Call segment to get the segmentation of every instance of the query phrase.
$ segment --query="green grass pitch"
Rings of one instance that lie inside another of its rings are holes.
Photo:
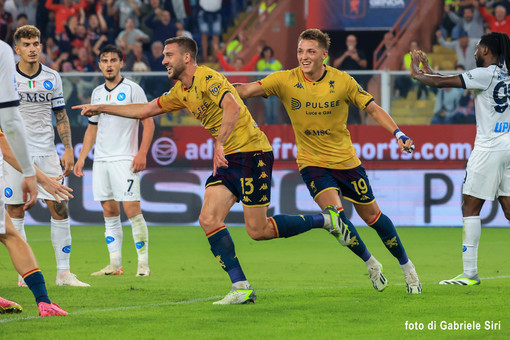
[[[71,267],[81,280],[91,284],[91,288],[55,287],[55,267],[49,227],[27,227],[28,236],[46,280],[50,298],[69,312],[68,317],[38,318],[34,299],[28,288],[17,288],[17,277],[4,246],[0,251],[0,296],[19,302],[24,308],[23,313],[15,315],[0,315],[0,334],[1,338],[109,339],[154,338],[175,339],[319,339],[490,338],[510,339],[510,269],[508,262],[509,229],[483,228],[479,256],[481,285],[473,287],[439,286],[438,281],[456,276],[461,270],[461,228],[397,228],[408,254],[415,264],[423,286],[423,295],[406,294],[403,276],[397,261],[392,258],[374,232],[368,228],[358,228],[371,253],[384,265],[384,272],[391,285],[381,294],[373,289],[364,264],[323,230],[314,230],[290,239],[257,242],[250,239],[242,227],[229,228],[236,245],[236,250],[246,275],[256,290],[258,298],[256,304],[235,306],[217,306],[211,304],[230,290],[228,277],[211,254],[207,240],[199,227],[150,227],[150,277],[136,277],[136,254],[132,240],[130,227],[124,227],[124,245],[123,250],[124,276],[108,277],[90,277],[90,273],[106,266],[108,258],[103,226],[74,226]],[[451,326],[458,324],[480,324],[481,330],[441,330],[441,322]],[[406,321],[415,325],[423,324],[424,330],[406,330]],[[500,329],[485,330],[486,322],[497,327],[499,321]],[[427,329],[435,324],[436,329]]]

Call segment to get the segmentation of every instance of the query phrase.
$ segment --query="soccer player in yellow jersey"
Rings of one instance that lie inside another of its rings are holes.
[[[323,64],[328,54],[330,40],[328,35],[317,29],[308,29],[301,33],[298,42],[297,56],[300,66],[291,70],[276,72],[259,81],[247,84],[235,84],[236,88],[242,99],[257,96],[278,96],[283,103],[291,120],[296,138],[298,167],[311,195],[320,207],[336,206],[344,223],[348,225],[351,235],[350,249],[366,263],[374,288],[380,291],[384,290],[388,283],[382,272],[382,266],[369,252],[352,224],[345,215],[338,192],[339,190],[344,198],[354,203],[354,207],[361,218],[376,231],[392,255],[398,259],[404,274],[408,293],[421,294],[421,285],[414,266],[408,258],[392,222],[379,208],[372,191],[367,175],[355,151],[346,125],[349,102],[367,112],[383,127],[394,134],[402,151],[411,152],[414,148],[414,142],[400,131],[393,120],[353,78],[346,73]]]
[[[197,46],[194,40],[184,37],[175,37],[165,41],[163,65],[167,68],[169,77],[178,81],[171,90],[149,103],[121,105],[80,105],[72,108],[82,109],[82,114],[89,116],[101,113],[139,119],[187,108],[216,139],[213,158],[213,174],[207,179],[203,206],[199,218],[199,222],[207,236],[213,254],[230,277],[232,284],[232,291],[214,304],[241,304],[255,301],[255,295],[242,270],[235,252],[234,244],[225,225],[224,221],[231,207],[238,201],[242,201],[247,233],[255,240],[264,240],[282,237],[290,237],[307,231],[313,228],[325,228],[345,247],[350,241],[350,234],[346,225],[341,221],[338,211],[332,207],[326,207],[321,214],[299,216],[277,215],[267,219],[267,211],[270,200],[273,157],[272,148],[265,135],[257,126],[246,107],[233,87],[224,76],[206,66],[198,66],[196,62]]]

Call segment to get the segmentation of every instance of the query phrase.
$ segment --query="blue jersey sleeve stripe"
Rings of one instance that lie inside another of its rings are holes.
[[[219,102],[219,107],[221,107],[221,104],[224,98],[227,93],[231,93],[231,91],[225,91],[221,98]]]
[[[365,108],[372,102],[374,101],[374,98],[372,98],[366,103]]]
[[[19,100],[16,100],[12,101],[0,103],[0,108],[5,108],[19,106],[20,104]]]

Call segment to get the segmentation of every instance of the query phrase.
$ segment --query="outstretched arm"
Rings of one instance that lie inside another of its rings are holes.
[[[121,105],[91,104],[86,104],[74,106],[71,108],[81,110],[81,114],[88,117],[102,113],[105,113],[118,116],[135,119],[143,119],[164,113],[158,105],[158,98],[157,98],[148,103],[141,103]]]
[[[389,114],[373,101],[366,106],[365,111],[384,128],[388,131],[395,135],[396,139],[397,137],[398,144],[401,150],[410,153],[414,150],[414,144],[413,140],[408,137],[402,132],[400,130]]]
[[[266,96],[265,92],[259,82],[253,82],[244,84],[236,83],[238,84],[233,84],[242,99],[261,96]]]
[[[433,71],[428,63],[427,57],[422,53],[424,52],[416,50],[411,52],[411,59],[410,72],[412,77],[417,80],[425,84],[430,86],[444,88],[442,87],[458,88],[462,88],[463,86],[460,75],[442,75]],[[422,69],[418,68],[421,61],[423,65]]]

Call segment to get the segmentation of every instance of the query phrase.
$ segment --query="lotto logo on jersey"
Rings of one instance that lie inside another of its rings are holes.
[[[117,95],[117,100],[120,101],[124,101],[126,98],[126,94],[122,92]]]
[[[10,187],[6,187],[4,191],[4,194],[6,198],[8,198],[12,197],[13,193],[13,191]]]
[[[46,90],[51,90],[53,87],[53,85],[51,81],[47,80],[45,81],[44,81],[43,85]]]

